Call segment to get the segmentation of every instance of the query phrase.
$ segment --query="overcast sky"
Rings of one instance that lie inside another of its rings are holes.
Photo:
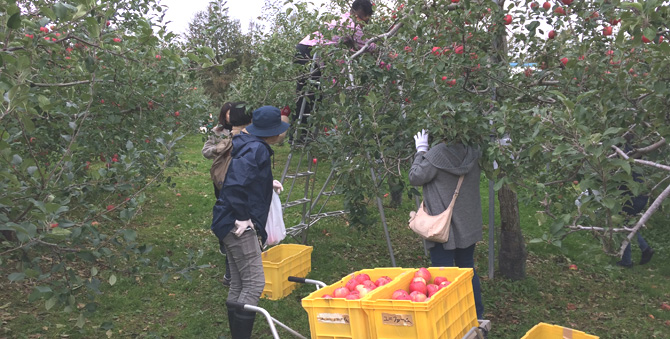
[[[211,0],[161,0],[160,4],[168,6],[165,18],[172,23],[168,24],[169,29],[176,33],[184,33],[188,27],[188,24],[195,14],[200,11],[205,11],[210,1]],[[251,21],[257,21],[256,18],[262,14],[262,10],[265,0],[228,0],[227,3],[229,17],[240,20],[242,32],[246,32]],[[330,0],[309,0],[316,4],[320,4],[328,2]],[[295,0],[295,2],[304,2],[304,0]]]

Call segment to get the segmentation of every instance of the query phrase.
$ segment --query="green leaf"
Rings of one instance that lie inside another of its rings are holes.
[[[45,6],[45,7],[40,8],[41,13],[48,18],[52,20],[56,20],[56,16],[54,12],[51,8]]]
[[[80,328],[84,328],[83,327],[85,323],[85,319],[83,313],[80,313],[80,314],[75,325],[76,326]]]
[[[15,282],[23,280],[25,277],[25,273],[19,272],[15,272],[10,274],[9,273],[8,280],[11,282]]]
[[[21,19],[20,12],[17,12],[10,17],[7,22],[7,27],[11,29],[16,29],[20,28],[21,24]]]
[[[100,36],[100,28],[98,23],[96,19],[92,17],[87,17],[85,20],[86,26],[91,36],[96,37]]]
[[[51,309],[52,307],[56,305],[57,299],[57,297],[55,296],[53,296],[45,302],[45,306],[47,311]]]
[[[81,4],[77,6],[77,11],[73,17],[72,20],[76,20],[86,15],[88,11],[87,11],[86,7],[82,4]]]
[[[68,15],[69,15],[69,10],[67,6],[62,3],[56,3],[53,7],[53,11],[57,18],[61,20],[66,20]]]
[[[540,238],[534,238],[530,240],[529,243],[540,243],[544,241]]]
[[[654,28],[650,27],[646,27],[643,31],[643,35],[648,39],[653,41],[655,39],[656,35],[656,31]]]
[[[109,278],[109,279],[108,283],[109,281],[110,286],[113,286],[117,281],[117,279],[115,275],[113,273]]]
[[[122,231],[124,238],[127,242],[131,242],[135,241],[137,234],[135,230],[130,229],[126,229]]]

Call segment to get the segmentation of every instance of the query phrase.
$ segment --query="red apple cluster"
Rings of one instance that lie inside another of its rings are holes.
[[[373,282],[368,274],[362,273],[356,275],[345,284],[345,286],[335,289],[332,294],[325,294],[321,297],[325,299],[338,298],[344,298],[348,300],[356,300],[362,298],[373,290],[387,284],[393,280],[387,276],[383,276],[377,279]]]
[[[408,290],[400,289],[394,291],[391,298],[395,300],[409,300],[415,302],[422,302],[429,301],[433,295],[443,288],[448,286],[451,282],[447,278],[439,276],[434,278],[430,284],[427,282],[430,282],[432,277],[427,268],[422,267],[416,272],[415,272],[413,280],[409,284]]]

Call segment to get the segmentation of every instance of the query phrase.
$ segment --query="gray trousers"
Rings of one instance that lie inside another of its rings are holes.
[[[262,263],[261,251],[256,233],[255,231],[245,231],[239,238],[231,232],[223,239],[229,261],[231,277],[231,283],[227,300],[252,305],[257,306],[265,284],[264,273]]]

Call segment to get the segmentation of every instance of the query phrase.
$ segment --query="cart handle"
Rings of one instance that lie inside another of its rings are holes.
[[[324,282],[316,280],[303,278],[293,276],[289,276],[288,279],[289,282],[302,283],[307,283],[316,285],[317,290],[319,289],[327,286]]]
[[[246,305],[246,304],[234,301],[226,301],[226,305],[228,308],[235,309],[244,310]]]

